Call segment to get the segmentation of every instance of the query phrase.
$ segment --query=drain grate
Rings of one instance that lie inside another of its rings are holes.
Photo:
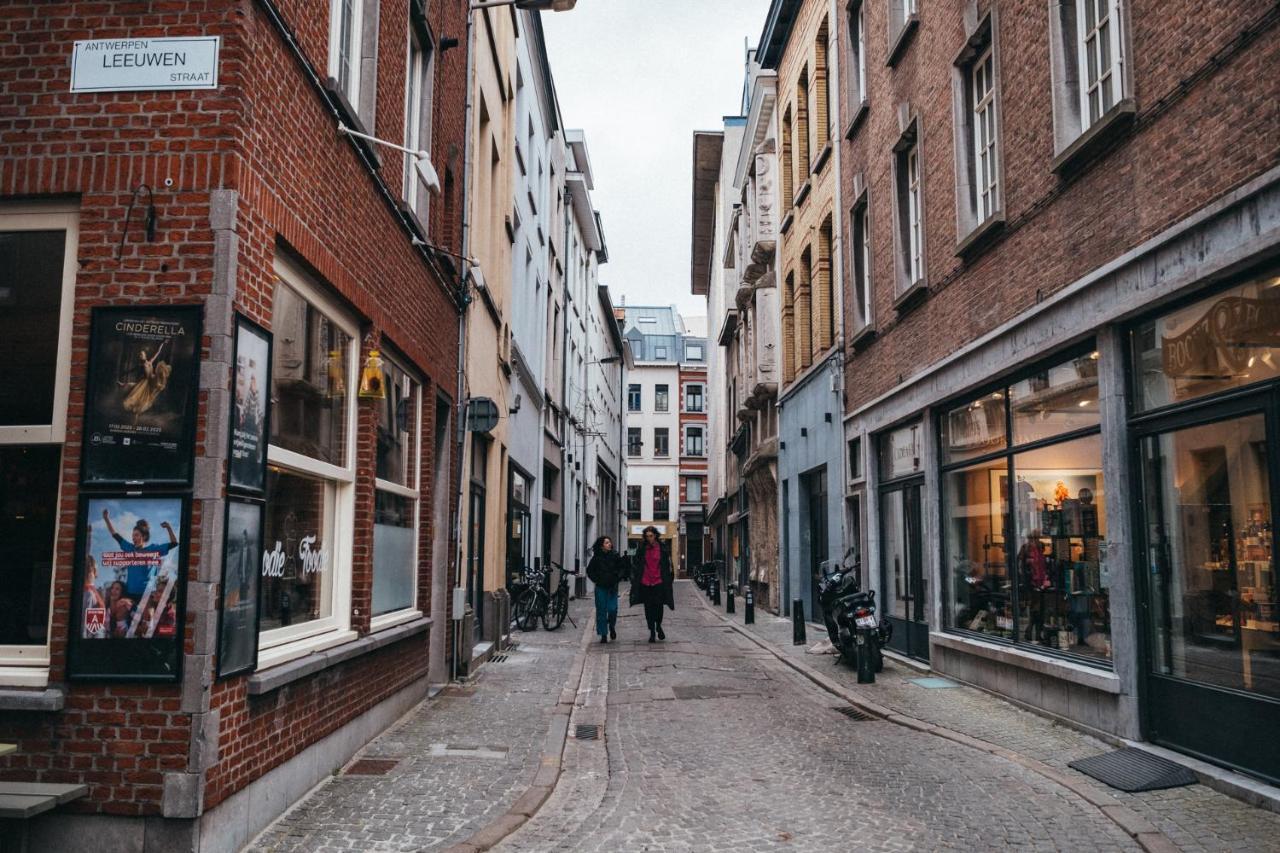
[[[874,721],[880,718],[851,705],[846,705],[832,708],[838,713],[853,721]]]
[[[1112,787],[1128,792],[1157,790],[1194,784],[1198,782],[1198,777],[1188,769],[1171,761],[1135,748],[1126,748],[1071,762],[1067,765]]]
[[[490,659],[489,663],[500,663],[506,661],[508,658],[508,654],[504,652],[493,655]]]
[[[365,758],[356,761],[346,769],[344,775],[363,775],[368,776],[385,775],[399,764],[400,759],[389,759]]]
[[[575,731],[575,738],[581,740],[594,740],[599,739],[600,733],[600,726],[592,724],[577,724]]]

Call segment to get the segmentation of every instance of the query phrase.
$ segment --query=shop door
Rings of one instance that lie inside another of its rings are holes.
[[[479,641],[482,637],[484,590],[484,577],[485,517],[486,507],[485,490],[474,484],[471,489],[469,515],[467,581],[469,600],[474,616],[474,640]]]
[[[1145,722],[1149,739],[1280,782],[1280,636],[1274,543],[1276,470],[1277,406],[1272,395],[1253,398],[1144,429],[1137,440],[1143,481],[1141,515],[1147,583],[1144,605],[1146,628]]]
[[[828,539],[826,471],[825,466],[801,476],[806,496],[807,519],[801,523],[807,523],[808,543],[809,612],[807,617],[809,621],[821,624],[825,618],[822,612],[818,583],[821,577],[823,563],[827,558],[829,545]]]
[[[881,581],[883,617],[894,627],[890,645],[891,649],[921,660],[929,660],[928,628],[925,604],[926,594],[923,566],[921,497],[924,484],[918,480],[894,486],[881,492],[881,546],[882,574]]]

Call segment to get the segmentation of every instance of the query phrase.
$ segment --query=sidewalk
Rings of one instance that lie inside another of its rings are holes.
[[[808,630],[808,645],[792,646],[792,622],[757,608],[755,625],[745,625],[741,603],[732,617],[708,603],[701,592],[698,598],[741,631],[765,644],[769,650],[794,666],[832,682],[852,698],[924,724],[948,729],[963,741],[965,737],[1051,768],[1064,782],[1107,803],[1108,797],[1133,813],[1129,820],[1137,819],[1135,834],[1149,828],[1161,833],[1183,851],[1274,850],[1280,835],[1280,814],[1249,805],[1199,784],[1180,788],[1132,794],[1113,789],[1066,766],[1070,761],[1113,750],[1113,746],[1062,724],[1023,709],[979,689],[963,685],[944,689],[929,689],[911,682],[924,674],[889,658],[874,684],[858,685],[855,671],[832,656],[807,654],[805,650],[826,637]]]
[[[494,824],[506,820],[545,775],[548,751],[560,753],[567,717],[556,717],[567,678],[572,679],[592,610],[590,602],[573,600],[569,612],[577,627],[567,620],[558,631],[512,632],[518,647],[485,663],[472,682],[451,685],[421,704],[367,745],[350,763],[312,791],[257,837],[248,849],[254,851],[412,851],[471,844],[481,830],[491,835]]]

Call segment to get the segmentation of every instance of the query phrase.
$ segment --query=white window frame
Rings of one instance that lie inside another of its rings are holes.
[[[999,124],[997,120],[996,89],[994,79],[995,64],[993,44],[989,43],[969,68],[970,99],[972,106],[972,172],[974,176],[974,210],[977,224],[981,224],[1003,208],[1000,202],[999,155]]]
[[[1121,17],[1118,0],[1076,0],[1077,25],[1076,29],[1081,131],[1086,130],[1110,112],[1124,97]],[[1100,7],[1105,10],[1105,15],[1097,17],[1094,26],[1090,28],[1086,22],[1086,9],[1096,13]],[[1104,42],[1110,53],[1111,62],[1104,68],[1100,65]],[[1099,109],[1096,117],[1091,110],[1091,96],[1096,89],[1098,96]],[[1097,60],[1097,78],[1091,82],[1089,72],[1090,60]],[[1098,34],[1103,25],[1107,27],[1105,39]],[[1110,105],[1105,105],[1106,95],[1110,95]]]
[[[686,360],[695,361],[702,361],[705,357],[705,347],[701,344],[687,344],[685,348],[685,356]],[[691,354],[691,350],[697,350],[697,356]]]
[[[348,358],[346,384],[348,390],[345,465],[326,463],[269,443],[267,462],[303,475],[332,482],[334,508],[330,541],[331,589],[330,614],[325,617],[279,628],[261,631],[259,635],[259,671],[356,638],[357,634],[351,627],[352,570],[354,531],[354,508],[357,417],[357,369],[361,337],[357,323],[347,311],[311,283],[309,276],[287,258],[277,255],[273,264],[279,285],[288,286],[352,339]]]
[[[352,107],[358,110],[361,87],[361,72],[363,36],[363,0],[330,0],[329,74],[338,84],[340,89]],[[343,16],[343,4],[348,2],[350,10],[350,38],[349,77],[344,86],[341,73],[341,60]]]
[[[671,456],[670,447],[670,429],[667,427],[655,427],[654,431],[653,452],[654,458],[668,458]],[[658,439],[660,432],[665,433],[666,443],[666,450],[662,453],[659,452]]]
[[[848,21],[850,28],[850,46],[853,56],[850,65],[851,76],[855,78],[850,81],[850,93],[855,99],[850,105],[850,115],[855,115],[860,108],[868,103],[866,80],[866,40],[865,9],[867,0],[853,0],[848,9]]]
[[[376,616],[371,616],[370,631],[374,632],[421,617],[423,612],[416,605],[418,588],[417,575],[421,560],[421,492],[422,414],[423,382],[417,373],[409,368],[399,359],[388,356],[384,351],[383,359],[399,368],[413,387],[414,446],[412,450],[411,479],[414,486],[406,487],[390,481],[375,477],[375,492],[380,491],[413,500],[414,574],[414,601],[406,607]],[[371,603],[373,577],[376,573],[376,553],[371,554]],[[373,547],[371,538],[371,552]]]
[[[850,210],[850,279],[853,290],[856,326],[854,331],[858,332],[871,326],[872,295],[871,290],[871,251],[868,192],[864,191]]]
[[[707,402],[705,383],[695,382],[685,384],[682,405],[683,411],[690,413],[705,413]],[[694,409],[689,407],[689,399],[691,392],[696,388],[701,401],[700,408]]]
[[[683,455],[693,457],[705,457],[707,446],[707,429],[705,424],[701,423],[684,425],[682,439],[683,449]],[[689,451],[689,430],[696,429],[701,431],[702,451],[697,453]]]
[[[684,502],[690,504],[703,502],[704,484],[702,476],[687,475],[685,479]],[[698,485],[698,493],[696,498],[689,497],[689,486],[695,483]]]
[[[0,426],[0,445],[64,445],[68,405],[76,274],[78,270],[79,207],[62,204],[32,204],[0,205],[0,232],[34,231],[61,231],[65,232],[58,328],[57,359],[54,372],[54,389],[50,421],[46,424]],[[58,556],[58,530],[62,525],[55,525],[50,577],[49,612],[46,624],[46,637],[43,645],[0,645],[0,687],[47,687],[49,678],[50,646],[55,584],[59,571]],[[62,478],[60,473],[58,503],[60,507]]]
[[[670,410],[670,385],[659,383],[654,385],[654,396],[655,404],[654,411],[660,413],[668,413]],[[665,400],[661,400],[661,405],[659,394],[665,394]]]
[[[906,170],[907,231],[908,237],[907,272],[908,276],[907,289],[913,288],[923,280],[923,230],[921,196],[921,178],[919,157],[920,149],[916,140],[905,153],[904,159]]]
[[[434,103],[434,51],[430,44],[423,45],[416,26],[411,24],[409,28],[406,71],[405,148],[430,151],[433,131],[432,114]],[[403,176],[404,199],[419,218],[423,227],[427,227],[430,193],[423,191],[412,156],[406,153],[404,157]],[[423,107],[426,107],[425,124],[427,138],[423,138],[424,122]]]

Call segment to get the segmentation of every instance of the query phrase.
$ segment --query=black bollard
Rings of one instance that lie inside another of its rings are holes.
[[[792,612],[793,616],[793,645],[804,645],[807,643],[806,634],[806,625],[804,615],[804,607],[802,599],[797,598],[793,600]]]
[[[712,603],[717,606],[721,605],[720,586],[719,578],[714,578],[711,583],[712,587]]]
[[[744,594],[745,614],[745,624],[754,624],[755,619],[754,608],[754,591],[749,585]]]
[[[735,605],[734,587],[731,584],[726,591],[726,613],[731,615],[736,612]]]

